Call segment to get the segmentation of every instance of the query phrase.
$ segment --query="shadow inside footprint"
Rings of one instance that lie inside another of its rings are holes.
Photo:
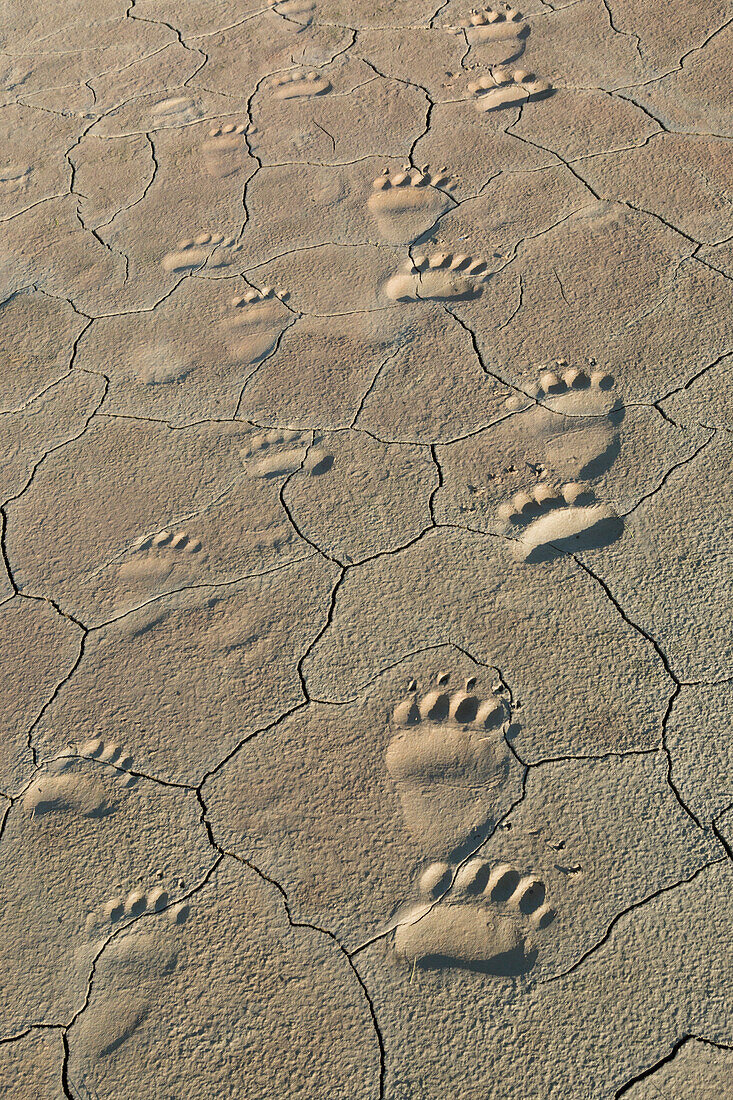
[[[484,821],[474,826],[464,841],[452,849],[448,854],[447,859],[452,864],[460,864],[470,857],[492,833],[496,825],[495,816],[489,810]]]
[[[140,1026],[145,1020],[149,1013],[149,1007],[145,1002],[131,998],[127,1003],[121,1004],[115,999],[111,1004],[108,1012],[100,1011],[98,1025],[98,1057],[103,1058],[111,1054],[123,1044]]]
[[[23,797],[23,806],[33,819],[40,818],[50,814],[78,814],[86,818],[99,819],[112,815],[114,811],[114,805],[107,800],[105,789],[96,778],[81,776],[77,774],[45,775],[31,785]],[[61,763],[69,763],[72,758],[68,758]]]
[[[410,681],[406,695],[393,710],[395,733],[386,751],[387,770],[396,787],[407,827],[419,841],[426,857],[450,852],[452,862],[458,863],[469,857],[489,834],[499,815],[508,807],[507,794],[513,787],[514,760],[502,735],[509,715],[506,699],[495,691],[477,692],[477,677],[470,677],[454,691],[449,686],[450,673],[442,672],[428,691],[419,691],[417,681]]]
[[[610,441],[608,447],[600,454],[594,457],[579,469],[577,476],[581,480],[589,481],[606,473],[613,465],[619,456],[621,447],[621,439],[619,434],[615,434]],[[620,409],[612,412],[607,418],[610,425],[615,428],[619,427],[625,415],[625,410]]]
[[[457,968],[483,974],[502,977],[520,976],[529,972],[535,965],[538,955],[537,948],[527,953],[521,944],[513,948],[495,955],[490,960],[476,961],[447,954],[438,954],[422,956],[414,962],[421,969],[437,970]]]
[[[538,545],[524,558],[524,562],[531,563],[551,561],[563,555],[604,548],[617,540],[622,534],[624,527],[623,518],[614,514],[607,514],[598,519],[598,521],[579,532],[565,537],[558,537],[549,542]]]
[[[331,454],[324,454],[320,457],[321,452],[315,452],[315,460],[308,472],[315,475],[319,475],[329,471],[333,465],[335,457]]]

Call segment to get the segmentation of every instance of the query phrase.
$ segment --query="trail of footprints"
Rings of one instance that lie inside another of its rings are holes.
[[[510,714],[501,690],[478,695],[474,676],[453,692],[446,672],[422,695],[415,680],[393,711],[394,734],[386,752],[386,768],[398,792],[406,824],[429,853],[446,852],[426,865],[417,882],[418,903],[402,916],[394,932],[395,954],[412,964],[469,967],[499,973],[518,973],[532,966],[542,934],[554,918],[542,881],[531,873],[476,857],[453,864],[450,857],[468,841],[479,839],[494,825],[498,800],[514,761],[504,740]],[[497,512],[517,546],[517,555],[528,561],[539,547],[609,518],[612,513],[581,482],[539,482],[510,497]],[[399,172],[387,168],[375,179],[366,205],[385,244],[407,245],[427,233],[455,203],[450,194],[456,182],[446,167],[436,171],[407,164]],[[486,258],[438,251],[408,258],[382,288],[387,299],[394,302],[474,298],[489,275]],[[233,298],[223,322],[233,357],[255,364],[272,350],[290,317],[285,294],[267,287]],[[255,478],[278,478],[301,470],[314,475],[329,469],[334,458],[316,445],[311,433],[285,428],[257,433],[240,455],[246,472]],[[492,68],[467,85],[469,99],[481,114],[551,96],[554,86],[523,69]],[[234,238],[206,231],[180,242],[160,261],[166,274],[183,274],[230,265],[242,250]],[[464,37],[471,48],[502,41],[521,45],[530,27],[520,12],[506,4],[501,10],[482,9],[443,30]],[[589,402],[576,400],[608,389],[608,375],[545,371],[533,395],[536,403],[587,416]],[[186,905],[171,907],[164,887],[134,888],[124,897],[113,897],[88,916],[87,929],[110,928],[124,919],[167,910],[173,923],[186,919]],[[211,128],[202,150],[205,170],[220,179],[239,171],[243,163],[246,124],[226,123]],[[313,99],[327,94],[332,86],[325,72],[298,68],[275,76],[266,83],[273,98],[283,101]],[[140,538],[131,548],[132,556],[167,551],[198,554],[202,544],[187,532],[165,530]],[[28,805],[34,814],[58,799],[75,799],[81,808],[87,805],[63,783],[63,764],[37,787]],[[273,12],[305,29],[315,16],[314,0],[267,0]],[[80,754],[126,769],[131,763],[117,747],[92,742]],[[156,110],[161,121],[192,121],[192,103],[182,98],[161,103]],[[522,402],[509,399],[509,412]]]
[[[456,182],[444,168],[436,173],[407,164],[398,173],[386,168],[375,180],[367,205],[383,240],[390,244],[407,244],[422,236],[454,203],[449,194]],[[553,85],[526,70],[494,67],[467,84],[468,96],[477,111],[488,112],[547,97],[555,91]],[[389,280],[384,292],[394,300],[463,297],[476,291],[475,284],[431,273],[444,265],[437,255],[406,262],[403,270]],[[165,273],[188,274],[204,268],[224,268],[236,262],[241,249],[235,238],[204,230],[194,237],[182,240],[160,260]],[[521,12],[507,4],[501,9],[474,9],[468,18],[443,28],[448,34],[463,35],[471,46],[504,41],[523,42],[530,30]],[[244,164],[245,133],[256,129],[243,123],[224,123],[210,129],[202,150],[206,172],[219,179],[237,172]],[[332,84],[324,70],[297,68],[271,76],[265,84],[273,98],[284,101],[316,98],[331,92]],[[267,0],[272,11],[303,29],[312,22],[316,6],[314,0]],[[179,124],[192,121],[199,116],[196,103],[187,96],[161,101],[153,110],[157,119]],[[463,261],[474,262],[471,257],[444,257],[452,271]],[[430,273],[427,278],[416,279],[424,263]],[[464,276],[478,273],[467,269]]]
[[[276,428],[254,433],[246,446],[240,449],[239,455],[246,477],[263,480],[281,479],[298,471],[310,476],[317,476],[331,469],[335,457],[320,445],[312,432],[289,428]],[[124,585],[165,581],[175,569],[185,574],[208,563],[209,555],[202,539],[186,528],[176,529],[166,527],[156,532],[149,532],[133,540],[122,556],[117,568],[117,576]],[[242,298],[236,299],[236,309],[242,308],[239,303],[268,307],[272,301],[281,304],[279,299],[258,291],[252,291]],[[102,749],[91,741],[79,755],[97,758]],[[244,339],[269,340],[270,336],[256,328]],[[280,538],[258,544],[255,548],[278,547]],[[117,761],[107,755],[98,757],[111,764]]]
[[[130,773],[134,759],[119,743],[95,738],[80,745],[72,746],[65,752],[48,762],[45,773],[30,784],[22,799],[23,811],[32,819],[45,815],[73,813],[92,818],[105,816],[113,811],[113,807],[107,804],[104,788],[90,775],[71,769],[75,762],[89,760],[108,767],[120,789],[129,790],[138,784],[139,776]],[[105,900],[87,914],[84,924],[85,934],[94,939],[107,938],[114,929],[143,915],[164,913],[172,926],[183,924],[190,914],[187,901],[172,902],[168,889],[158,883],[151,887],[135,886],[123,895],[115,895]]]

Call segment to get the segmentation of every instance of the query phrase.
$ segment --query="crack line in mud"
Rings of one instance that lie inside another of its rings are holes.
[[[716,821],[712,818],[711,823],[711,829],[714,834],[721,845],[724,848],[727,858],[733,862],[733,848],[726,838],[720,830]],[[733,806],[733,804],[726,808],[719,816],[724,816]]]
[[[365,404],[377,383],[382,372],[400,353],[407,344],[400,344],[394,351],[390,353],[381,361],[370,382],[360,398],[358,406],[350,425],[349,428],[353,429],[357,429],[357,422],[363,411]]]
[[[719,355],[711,362],[706,364],[689,377],[684,383],[670,390],[660,397],[654,402],[655,408],[673,396],[684,391],[689,389],[694,383],[706,373],[717,366],[724,360],[733,353],[731,350],[726,350]],[[660,409],[663,415],[667,415]]]
[[[631,515],[640,507],[647,502],[664,488],[671,476],[676,472],[696,459],[718,435],[716,429],[710,429],[710,434],[694,452],[670,467],[664,474],[654,488],[640,497],[633,506],[625,512],[620,514],[625,518]]]
[[[714,860],[710,860],[699,866],[688,876],[668,885],[659,888],[648,895],[617,913],[611,921],[603,937],[590,948],[574,963],[564,971],[542,980],[538,984],[543,986],[551,984],[567,977],[578,970],[593,955],[608,942],[616,926],[624,917],[648,904],[659,897],[693,882],[702,874],[710,868],[725,862],[727,856],[721,856]]]
[[[609,0],[601,0],[608,16],[609,26],[614,33],[620,36],[633,40],[637,55],[640,61],[644,61],[643,55],[641,49],[641,43],[640,36],[636,34],[622,31],[616,26]]]
[[[109,378],[101,373],[93,372],[104,380],[104,384],[102,394],[97,405],[87,418],[81,430],[75,435],[56,444],[43,453],[39,459],[32,465],[30,474],[26,483],[20,491],[7,498],[0,506],[0,511],[4,512],[6,507],[20,499],[30,488],[35,478],[37,472],[44,462],[48,458],[57,451],[78,441],[86,432],[95,416],[101,408],[107,395],[109,387]],[[85,371],[83,373],[93,373]]]
[[[81,1007],[74,1012],[69,1022],[61,1026],[66,1034],[88,1008],[90,1002],[96,974],[97,965],[101,957],[111,943],[124,934],[140,921],[150,917],[151,913],[143,913],[138,916],[133,917],[110,933],[100,947],[92,961],[90,972],[87,978],[87,984],[84,1001]],[[166,905],[156,912],[155,917],[161,914],[188,900],[207,886],[210,880],[224,859],[224,854],[213,844],[217,854],[211,865],[197,884],[189,890],[169,900]]]
[[[706,37],[703,42],[691,48],[683,54],[676,68],[668,70],[648,80],[625,86],[616,91],[626,91],[649,86],[657,83],[677,73],[683,71],[685,63],[690,56],[705,49],[710,42],[733,23],[733,18],[729,18]],[[713,135],[725,137],[730,135]]]
[[[731,1051],[733,1047],[686,1032],[682,1037],[673,1044],[669,1053],[648,1068],[633,1077],[616,1091],[614,1095],[615,1100],[628,1093],[635,1084],[651,1076],[674,1059],[682,1047],[691,1041],[703,1043],[720,1050]]]
[[[506,133],[522,142],[542,151],[555,155],[558,159],[576,179],[580,183],[588,190],[597,202],[613,202],[630,210],[654,219],[667,228],[698,248],[713,246],[718,242],[712,242],[699,241],[677,225],[670,222],[657,212],[635,204],[617,196],[610,200],[604,200],[588,180],[583,177],[580,170],[575,168],[575,164],[582,165],[584,161],[592,159],[592,155],[577,157],[571,161],[567,160],[555,149],[541,144],[514,131],[513,127],[519,124],[521,120],[521,107],[520,118],[507,129]],[[653,133],[647,140],[659,135]],[[605,155],[607,151],[602,152],[596,155]],[[633,146],[629,148],[638,148],[642,146]]]
[[[428,507],[432,525],[437,528],[438,524],[436,520],[435,511],[435,500],[440,490],[444,485],[444,474],[437,452],[436,444],[430,444],[430,451],[431,458],[436,470],[437,476],[437,481],[428,498]]]
[[[386,1061],[384,1040],[377,1016],[375,1006],[366,984],[359,973],[349,953],[334,933],[327,929],[306,921],[297,920],[293,917],[289,897],[284,887],[275,879],[264,872],[248,859],[221,847],[214,838],[213,830],[209,822],[207,808],[202,796],[198,794],[202,812],[201,820],[207,831],[210,843],[220,854],[220,858],[228,857],[251,870],[263,881],[274,887],[281,896],[286,915],[291,927],[309,929],[329,939],[343,956],[362,991],[368,1007],[377,1043],[379,1058],[379,1100],[383,1100],[384,1096]]]
[[[673,686],[662,721],[662,747],[667,759],[667,782],[678,803],[699,829],[705,831],[701,822],[682,797],[672,777],[672,755],[667,743],[667,727],[676,700],[681,690],[680,681],[673,671],[669,659],[659,643],[649,632],[631,619],[611,591],[607,583],[576,555],[570,555],[584,572],[593,579],[619,613],[621,617],[632,629],[652,646]]]

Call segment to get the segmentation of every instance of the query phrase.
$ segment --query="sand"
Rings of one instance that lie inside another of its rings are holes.
[[[730,99],[731,0],[539,0],[475,10],[464,0],[28,0],[1,13],[0,453],[0,1087],[13,1100],[687,1100],[724,1100],[733,1074],[733,785],[731,601],[733,526],[733,121]]]

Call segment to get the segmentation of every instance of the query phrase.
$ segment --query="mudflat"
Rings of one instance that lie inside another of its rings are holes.
[[[724,1100],[733,1081],[733,652],[731,627],[733,560],[733,114],[731,110],[732,0],[538,0],[477,10],[458,0],[24,0],[1,13],[0,494],[0,1086],[14,1100]]]

